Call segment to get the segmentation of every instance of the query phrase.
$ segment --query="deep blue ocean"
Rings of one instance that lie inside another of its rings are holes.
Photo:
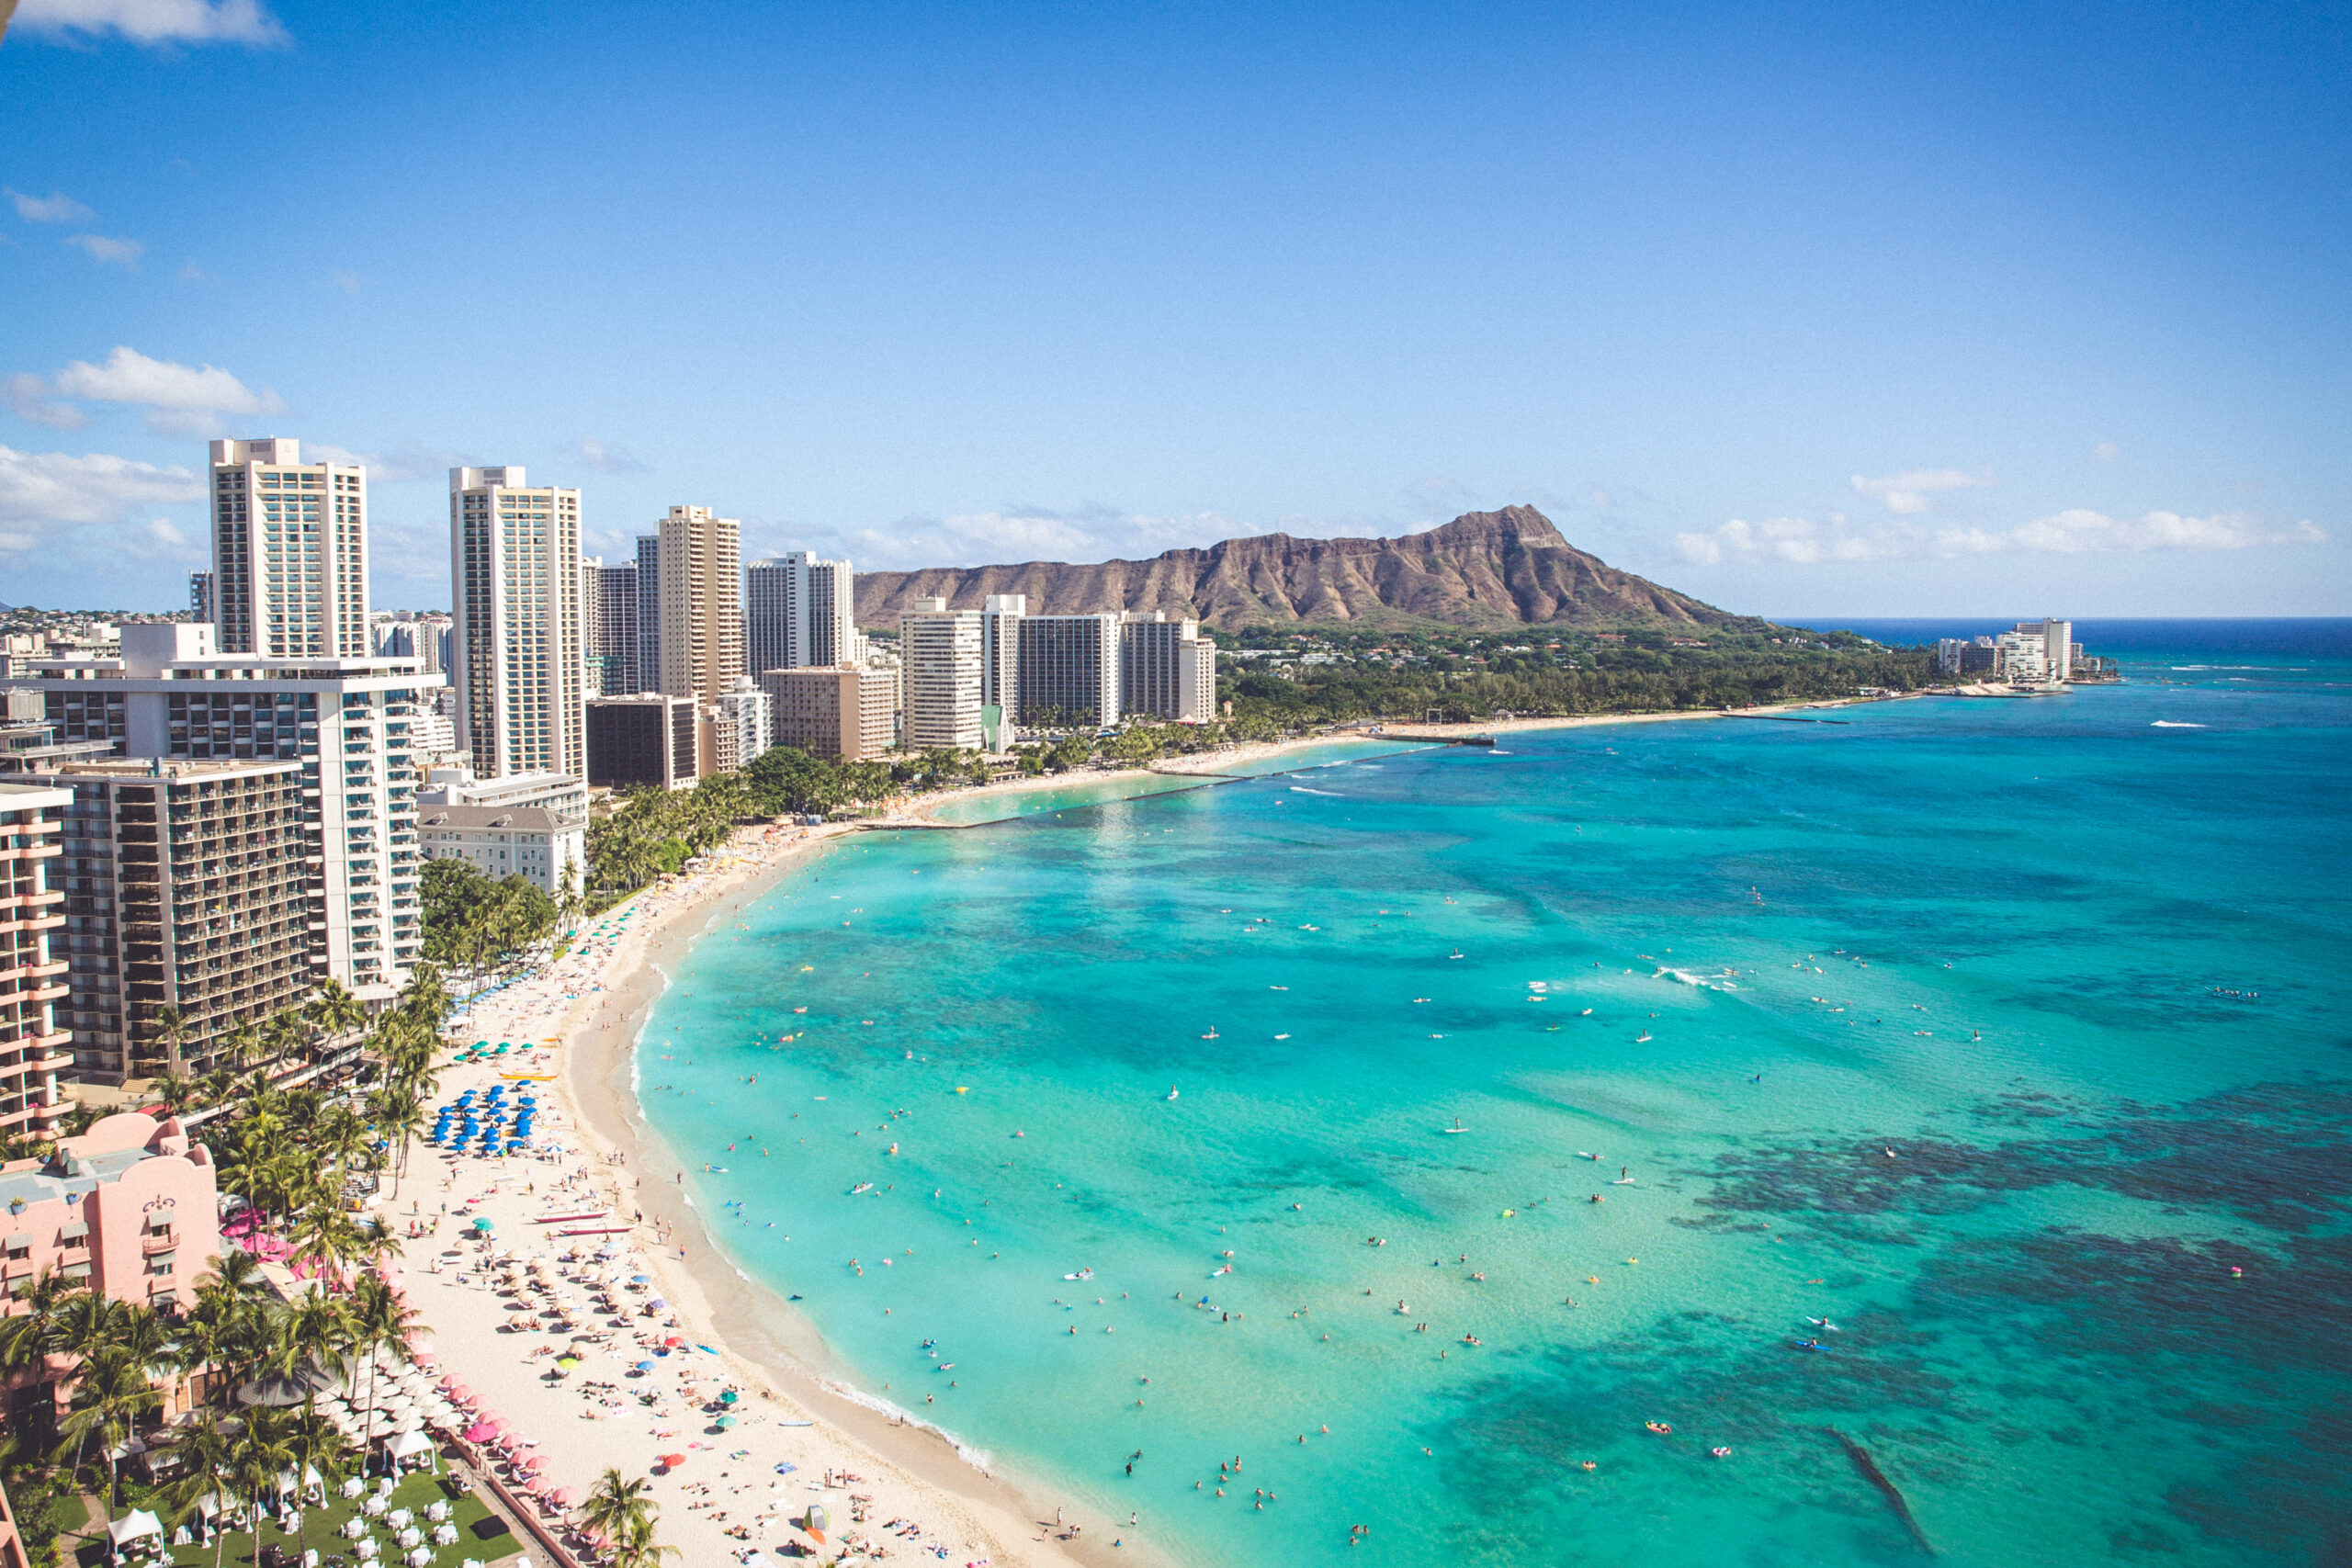
[[[860,1383],[1068,1500],[1091,1528],[1206,1564],[1739,1564],[2344,1562],[2352,1543],[2352,1035],[2339,998],[2352,963],[2352,622],[2078,624],[2088,651],[2122,657],[2127,682],[2031,700],[1914,699],[1784,719],[1713,719],[1510,734],[1496,749],[1342,747],[1306,771],[1107,802],[1099,784],[1026,801],[1012,821],[851,840],[699,943],[643,1036],[639,1093],[724,1247],[802,1311]],[[1937,636],[1936,623],[1860,623],[1882,641]]]

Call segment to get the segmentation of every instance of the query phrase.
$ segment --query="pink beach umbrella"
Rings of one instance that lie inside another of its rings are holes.
[[[479,1444],[487,1443],[497,1436],[495,1429],[485,1424],[478,1424],[466,1429],[463,1436],[465,1441]]]
[[[541,1472],[551,1467],[552,1461],[547,1456],[535,1454],[519,1461],[522,1468],[535,1472]]]
[[[454,1374],[449,1374],[440,1378],[440,1386],[454,1394],[464,1392],[465,1384]]]
[[[575,1506],[578,1501],[577,1495],[572,1488],[555,1488],[549,1495],[548,1500],[552,1506],[560,1509],[568,1510]]]

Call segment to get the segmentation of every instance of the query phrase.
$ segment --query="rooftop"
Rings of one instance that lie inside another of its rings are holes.
[[[550,809],[537,807],[432,806],[420,807],[419,828],[484,829],[511,829],[523,831],[551,831],[568,824]]]

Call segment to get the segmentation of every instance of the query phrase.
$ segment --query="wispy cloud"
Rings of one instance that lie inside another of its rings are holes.
[[[592,437],[583,437],[575,443],[572,450],[588,468],[597,473],[611,476],[632,475],[650,471],[649,466],[633,456],[628,448],[616,443],[609,443]]]
[[[2120,457],[2122,449],[2118,442],[2110,439],[2098,442],[2092,450],[2095,457],[2104,462],[2114,462]]]
[[[347,269],[334,269],[329,276],[331,283],[345,294],[356,296],[364,289],[364,280],[356,273]]]
[[[1674,547],[1684,559],[1699,565],[1762,561],[1809,564],[1960,558],[1987,555],[2056,555],[2183,550],[2211,551],[2324,544],[2328,535],[2310,519],[2285,525],[2238,513],[2196,517],[2161,510],[2125,519],[2078,507],[2005,529],[1901,525],[1860,530],[1839,520],[1824,523],[1804,518],[1734,519],[1710,532],[1677,534]]]
[[[67,237],[65,243],[82,250],[95,260],[103,264],[119,265],[135,271],[145,248],[143,243],[133,239],[106,236],[94,233],[82,233]]]
[[[195,473],[181,468],[164,468],[106,454],[28,453],[0,446],[0,554],[18,554],[30,549],[74,543],[82,528],[106,528],[109,541],[123,543],[116,529],[154,505],[200,501],[204,483]],[[145,545],[162,541],[153,524],[143,532]],[[178,532],[164,522],[174,540]]]
[[[1033,560],[1094,562],[1109,558],[1144,558],[1173,547],[1204,546],[1232,536],[1258,533],[1213,512],[1169,517],[1136,514],[1097,504],[1069,510],[1013,504],[998,510],[937,517],[913,516],[887,528],[815,529],[763,526],[758,533],[775,547],[831,548],[848,555],[861,569],[882,570],[1019,563]]]
[[[1855,474],[1849,482],[1856,492],[1877,500],[1891,513],[1905,516],[1924,513],[1934,508],[1938,495],[1954,491],[1991,487],[1995,482],[1991,475],[1948,468],[1914,469],[1875,477]]]
[[[30,373],[17,373],[0,385],[11,411],[25,421],[53,429],[65,430],[79,429],[89,423],[89,415],[76,405],[55,399],[41,378]]]
[[[286,47],[291,40],[281,23],[255,0],[23,0],[16,13],[17,28],[69,41],[90,41],[114,35],[143,46],[222,42],[261,47]]]
[[[160,434],[200,434],[215,427],[222,415],[285,412],[286,406],[274,391],[250,389],[231,372],[208,365],[196,367],[152,358],[124,345],[117,345],[102,366],[75,360],[52,378],[57,396],[145,408],[150,427]]]
[[[60,192],[54,192],[48,197],[39,197],[11,189],[6,191],[22,219],[35,222],[85,222],[95,220],[96,215],[93,209]]]

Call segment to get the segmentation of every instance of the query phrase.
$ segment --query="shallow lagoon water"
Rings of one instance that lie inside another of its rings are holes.
[[[644,1106],[731,1256],[799,1303],[867,1387],[1134,1534],[1203,1563],[1866,1563],[1916,1559],[1921,1546],[1835,1433],[1866,1450],[1939,1556],[1973,1563],[2139,1560],[2211,1564],[2321,1559],[2346,1532],[2352,1073],[2335,998],[2352,946],[2345,896],[2352,665],[2340,648],[2200,660],[2193,647],[2136,657],[2132,684],[2023,703],[1926,700],[1840,711],[1841,724],[1731,720],[1541,732],[1091,806],[1079,797],[989,827],[852,840],[700,943],[649,1024],[639,1061]]]

